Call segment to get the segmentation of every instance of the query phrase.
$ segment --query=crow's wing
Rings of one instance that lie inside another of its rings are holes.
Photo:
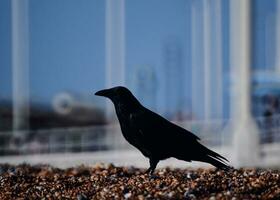
[[[178,126],[157,114],[147,109],[145,109],[130,115],[130,123],[141,139],[141,141],[146,148],[156,151],[160,154],[160,152],[164,154],[165,151],[172,154],[184,152],[188,149],[196,149],[198,144],[197,140],[201,139],[189,131],[186,130]]]
[[[142,134],[150,134],[146,136],[152,137],[152,135],[156,137],[168,137],[169,140],[172,137],[176,136],[180,137],[181,136],[189,140],[200,140],[200,138],[189,131],[184,129],[177,125],[171,122],[159,115],[145,108],[145,110],[141,111],[138,112],[130,115],[130,120],[131,124],[141,130]]]

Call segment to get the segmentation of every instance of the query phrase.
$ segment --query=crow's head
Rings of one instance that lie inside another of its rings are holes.
[[[131,92],[126,88],[122,86],[119,86],[115,87],[108,89],[101,90],[95,93],[95,95],[99,96],[103,96],[108,98],[114,102],[125,101],[133,101],[135,98]]]

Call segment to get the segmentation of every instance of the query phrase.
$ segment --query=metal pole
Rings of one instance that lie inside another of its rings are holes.
[[[259,138],[257,126],[251,115],[251,0],[230,0],[230,59],[232,78],[231,112],[233,127],[233,161],[236,166],[255,166],[259,164]]]
[[[12,0],[11,5],[12,31],[12,67],[13,101],[13,127],[14,133],[16,136],[19,130],[27,130],[29,127],[29,33],[28,0]]]
[[[106,88],[122,85],[124,85],[125,81],[125,0],[106,0],[106,20],[105,31],[106,37],[105,41],[106,49],[105,55],[106,55],[105,61],[106,69]],[[109,101],[106,106],[106,116],[108,120],[111,120],[113,108],[112,105]]]
[[[192,115],[196,114],[197,111],[198,113],[199,101],[198,95],[199,95],[198,85],[197,80],[198,82],[198,70],[197,68],[199,67],[197,62],[198,58],[197,56],[198,54],[198,43],[197,45],[198,37],[197,35],[198,33],[197,27],[198,23],[197,14],[198,10],[194,2],[192,2],[191,7],[191,82],[192,102],[191,100],[192,108]]]
[[[275,64],[275,66],[276,64],[275,69],[280,75],[280,0],[275,1],[277,2],[277,7],[276,11],[277,9],[276,16],[276,44]]]
[[[211,74],[210,70],[211,64],[210,59],[211,61],[210,50],[210,46],[211,40],[210,42],[211,34],[211,27],[210,8],[209,2],[208,0],[204,0],[203,3],[203,47],[204,53],[203,51],[204,59],[203,57],[204,64],[203,62],[204,68],[204,97],[205,95],[204,102],[204,116],[207,123],[211,118]]]
[[[221,0],[215,0],[215,4],[216,24],[214,28],[215,28],[216,46],[216,54],[215,60],[216,58],[215,66],[216,70],[215,71],[215,88],[212,89],[216,91],[216,93],[215,91],[216,113],[216,118],[221,119],[223,118],[223,69],[222,64],[223,60],[222,53],[222,19],[221,14],[222,16],[221,4]]]

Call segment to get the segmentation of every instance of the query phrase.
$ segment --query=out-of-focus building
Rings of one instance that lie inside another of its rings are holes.
[[[135,89],[135,94],[138,98],[138,100],[144,104],[144,105],[153,110],[157,110],[157,100],[158,94],[157,89],[158,85],[157,80],[157,76],[155,70],[152,66],[148,65],[145,65],[137,67],[136,66],[135,71],[133,77],[133,85]]]
[[[102,125],[106,123],[104,110],[99,107],[95,106],[94,102],[92,101],[85,103],[70,93],[61,93],[54,98],[53,105],[47,105],[36,103],[32,103],[30,104],[28,120],[29,124],[29,130],[50,129],[55,128],[84,127],[98,125]],[[2,100],[0,103],[0,131],[12,131],[13,118],[12,105],[10,101],[6,101]],[[22,131],[26,129],[18,129]]]
[[[182,41],[175,37],[171,36],[163,42],[163,57],[164,63],[163,61],[164,66],[163,66],[165,77],[165,83],[164,87],[165,93],[165,110],[166,116],[170,119],[174,120],[182,118],[183,113],[182,106],[183,108],[184,94],[185,91],[184,86],[184,73],[185,71],[183,67],[183,56]]]

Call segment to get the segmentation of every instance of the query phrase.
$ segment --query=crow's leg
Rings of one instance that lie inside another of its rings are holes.
[[[152,175],[159,161],[160,160],[150,158],[149,160],[150,166],[148,170],[147,169],[146,173],[149,173],[149,175]]]

